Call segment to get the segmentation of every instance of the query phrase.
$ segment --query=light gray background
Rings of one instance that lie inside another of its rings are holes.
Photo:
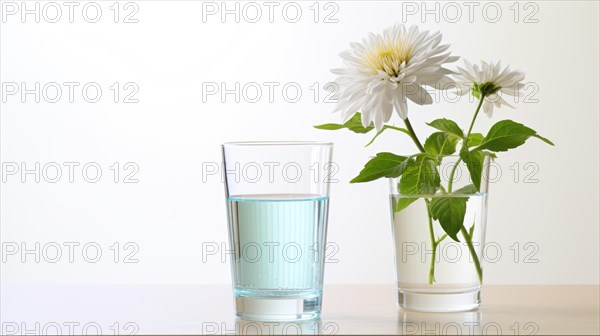
[[[329,240],[339,248],[326,267],[326,283],[392,283],[394,270],[387,187],[384,181],[359,185],[346,183],[360,170],[368,157],[380,151],[413,152],[411,141],[400,134],[384,134],[373,147],[363,148],[370,137],[344,132],[326,132],[313,129],[311,125],[339,121],[339,116],[330,114],[335,104],[323,102],[327,93],[321,86],[335,78],[328,70],[342,65],[337,54],[370,32],[379,32],[398,21],[418,25],[423,29],[440,30],[454,54],[473,61],[499,59],[527,73],[526,101],[515,102],[516,109],[501,108],[492,120],[481,116],[475,129],[484,132],[496,121],[510,118],[530,126],[558,144],[552,148],[535,139],[497,159],[503,176],[491,185],[487,239],[503,253],[498,258],[492,248],[485,269],[486,283],[594,284],[599,282],[599,100],[599,2],[534,2],[529,5],[506,2],[475,2],[472,18],[465,3],[428,5],[434,12],[423,17],[421,2],[333,2],[320,4],[316,23],[314,2],[296,2],[303,12],[296,23],[285,22],[295,16],[293,7],[285,18],[281,11],[286,2],[277,2],[271,24],[265,4],[257,3],[263,11],[260,21],[250,24],[255,12],[240,12],[240,24],[230,14],[222,24],[219,14],[203,17],[203,3],[190,1],[139,1],[126,9],[123,2],[115,24],[113,2],[97,1],[103,12],[97,23],[87,23],[80,11],[88,2],[78,2],[71,24],[66,6],[58,23],[46,22],[55,16],[50,7],[37,24],[34,16],[7,15],[4,6],[0,33],[2,94],[10,83],[40,84],[78,82],[72,104],[65,85],[60,102],[34,101],[34,96],[8,95],[1,106],[1,156],[4,174],[11,163],[25,163],[29,169],[55,162],[62,166],[63,177],[55,184],[29,174],[24,184],[19,175],[8,175],[1,185],[2,283],[163,283],[202,284],[230,282],[229,264],[214,255],[203,258],[202,243],[224,243],[227,237],[223,187],[218,174],[202,179],[203,163],[220,163],[220,143],[241,140],[319,140],[335,142],[334,159],[340,168],[331,192]],[[466,125],[475,106],[464,99],[456,103],[443,102],[427,107],[409,106],[409,114],[421,138],[432,131],[423,122],[446,116]],[[230,94],[223,103],[218,94],[202,98],[203,83],[221,84],[278,82],[271,104],[266,85],[256,104],[241,96],[238,104]],[[104,93],[98,103],[87,103],[80,90],[88,82],[98,83]],[[95,161],[104,173],[97,184],[83,180],[81,166]],[[292,82],[303,90],[297,103],[286,102],[295,95],[284,96],[280,88]],[[123,103],[128,81],[138,86],[137,103]],[[129,161],[138,166],[137,183],[123,183]],[[73,183],[69,183],[64,162],[78,162]],[[113,103],[112,83],[120,82],[119,103]],[[124,23],[125,16],[137,8],[136,23]],[[120,162],[119,184],[114,182],[113,162]],[[94,245],[103,251],[98,263],[90,261],[95,255]],[[57,263],[50,262],[59,245],[62,256]],[[39,241],[39,251],[24,255],[22,247],[33,249]],[[66,244],[75,243],[72,264]],[[324,23],[326,15],[338,9],[330,18],[339,22]],[[313,83],[321,87],[317,103]],[[129,253],[137,263],[123,263]],[[16,244],[20,250],[14,254],[6,252]],[[92,242],[84,257],[81,248]]]

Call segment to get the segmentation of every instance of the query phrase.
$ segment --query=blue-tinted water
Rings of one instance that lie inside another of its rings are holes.
[[[236,295],[250,297],[297,297],[301,298],[320,297],[323,279],[323,258],[328,208],[328,198],[311,195],[248,195],[229,197],[228,203],[230,242],[235,254],[232,270]]]

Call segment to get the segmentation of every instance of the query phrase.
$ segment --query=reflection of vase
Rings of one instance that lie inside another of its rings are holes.
[[[398,302],[401,307],[411,310],[429,312],[450,312],[471,310],[479,307],[482,276],[481,259],[485,235],[487,204],[487,179],[489,163],[486,159],[484,163],[480,192],[460,193],[461,188],[472,183],[467,167],[461,161],[456,167],[453,177],[454,194],[438,193],[434,195],[404,195],[400,193],[399,179],[389,179],[391,190],[392,227],[395,246],[396,278],[398,293]],[[432,214],[437,212],[438,218],[440,209],[453,220],[457,220],[457,228],[462,226],[456,236],[458,242],[445,235],[445,231]],[[441,185],[446,187],[450,174],[444,174],[452,169],[445,168],[455,166],[458,157],[446,157],[440,165]],[[444,207],[445,203],[464,204],[464,210],[456,212],[454,206]],[[411,204],[398,211],[398,204],[412,200]],[[464,212],[464,220],[459,220]]]
[[[483,329],[482,315],[480,311],[458,312],[443,314],[430,314],[419,312],[405,311],[399,315],[398,322],[399,329],[396,334],[409,335],[424,335],[428,334],[451,335],[477,335],[482,334]]]

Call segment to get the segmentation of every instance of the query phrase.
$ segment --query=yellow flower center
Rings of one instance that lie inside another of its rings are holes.
[[[408,63],[411,57],[412,48],[405,42],[398,39],[388,39],[376,44],[373,49],[366,52],[365,59],[367,64],[376,74],[378,70],[385,72],[391,76],[397,76],[400,72],[400,65],[404,62]]]

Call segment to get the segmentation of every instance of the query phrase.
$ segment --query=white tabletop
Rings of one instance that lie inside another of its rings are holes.
[[[439,333],[526,335],[533,334],[600,334],[600,287],[596,285],[484,285],[482,297],[483,303],[480,309],[472,312],[431,314],[404,311],[396,306],[394,286],[388,285],[331,285],[325,287],[322,317],[318,320],[300,323],[282,322],[262,323],[241,321],[234,317],[232,287],[220,285],[208,286],[184,285],[97,285],[68,286],[64,285],[1,285],[0,318],[2,325],[2,334],[23,334],[27,333],[46,334],[95,334],[99,332],[112,335],[143,334],[258,334],[297,334],[299,329],[306,334],[410,334],[417,335]]]

